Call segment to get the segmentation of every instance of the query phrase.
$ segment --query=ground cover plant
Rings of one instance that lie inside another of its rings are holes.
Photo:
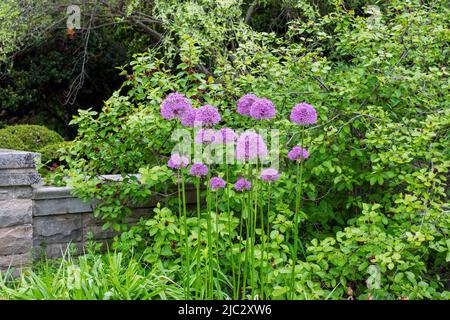
[[[112,249],[131,261],[138,255],[140,268],[167,276],[181,291],[165,298],[215,299],[449,299],[449,225],[450,109],[448,71],[449,49],[448,8],[443,1],[375,1],[364,5],[340,1],[325,1],[321,6],[313,1],[283,1],[282,26],[269,32],[264,27],[264,9],[275,5],[270,1],[258,1],[259,11],[249,12],[243,1],[207,1],[159,1],[154,13],[161,22],[166,33],[158,46],[135,56],[132,62],[120,70],[126,81],[105,103],[102,111],[81,110],[72,122],[79,133],[52,174],[53,183],[69,183],[80,198],[102,200],[93,214],[104,219],[106,227],[122,232],[113,240]],[[141,203],[156,194],[161,200],[149,217],[132,226],[125,223],[132,203]],[[195,208],[186,204],[186,188],[188,184],[195,186],[197,202]],[[98,177],[103,174],[122,174],[124,179],[118,182],[105,181]]]

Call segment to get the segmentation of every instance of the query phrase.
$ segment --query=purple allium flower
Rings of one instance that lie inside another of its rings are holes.
[[[242,115],[246,115],[249,116],[250,114],[250,108],[255,101],[259,99],[256,95],[252,94],[246,94],[240,98],[237,102],[237,112]]]
[[[214,142],[216,138],[216,131],[212,129],[203,129],[203,128],[199,130],[194,139],[194,142],[198,144],[210,144]]]
[[[317,120],[317,113],[314,107],[304,102],[301,103],[294,106],[291,112],[290,119],[293,122],[300,125],[305,125],[314,124]]]
[[[210,181],[210,186],[211,190],[216,190],[222,188],[224,188],[226,184],[225,180],[219,177],[212,177]]]
[[[294,146],[290,152],[289,150],[288,157],[289,159],[295,161],[302,159],[307,159],[309,156],[309,154],[307,150],[306,149],[299,146]]]
[[[262,137],[258,134],[250,131],[251,132],[245,132],[240,135],[236,143],[236,159],[243,161],[259,158],[263,158],[268,156],[268,150],[266,145]]]
[[[259,119],[271,119],[276,115],[276,111],[272,101],[266,98],[260,98],[262,99],[258,99],[251,105],[249,114],[252,118]]]
[[[251,182],[247,180],[246,179],[241,177],[237,181],[234,185],[234,189],[237,191],[243,191],[250,190],[251,186]]]
[[[190,108],[188,109],[187,109],[181,118],[181,124],[184,126],[190,127],[199,126],[201,125],[201,122],[196,118],[198,118],[197,113],[198,115],[198,109]]]
[[[279,175],[278,171],[272,168],[268,168],[261,171],[260,177],[262,181],[268,182],[275,181],[279,179]]]
[[[234,143],[237,139],[237,135],[232,129],[228,128],[223,128],[217,131],[216,130],[216,134],[215,141],[212,143],[217,144],[225,144]]]
[[[175,92],[168,95],[163,101],[161,105],[160,111],[163,118],[168,120],[176,118],[182,118],[184,114],[187,110],[191,108],[191,104],[188,98],[187,98],[182,94]]]
[[[199,177],[206,175],[208,172],[208,167],[202,163],[198,162],[192,165],[190,169],[190,175],[194,176]]]
[[[184,156],[180,156],[179,154],[172,154],[167,164],[169,168],[175,169],[186,168],[189,163],[189,162],[188,158]]]
[[[221,121],[221,117],[217,109],[211,105],[203,105],[197,112],[197,119],[195,119],[199,121],[205,126],[212,126],[216,124]]]

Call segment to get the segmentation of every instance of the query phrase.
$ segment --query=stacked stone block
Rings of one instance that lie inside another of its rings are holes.
[[[0,149],[0,270],[18,267],[30,263],[33,240],[33,208],[32,196],[33,190],[31,186],[39,182],[40,177],[35,168],[35,158],[39,155],[34,153]]]

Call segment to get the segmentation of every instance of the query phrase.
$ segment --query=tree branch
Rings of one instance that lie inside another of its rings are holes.
[[[260,5],[259,5],[258,1],[254,1],[250,6],[247,11],[245,17],[244,21],[247,25],[249,23],[252,17],[256,12]]]

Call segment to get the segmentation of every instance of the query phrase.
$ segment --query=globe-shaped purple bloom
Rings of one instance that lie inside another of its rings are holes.
[[[251,188],[251,182],[247,180],[246,179],[241,177],[237,181],[234,185],[234,189],[237,191],[243,191],[250,190]]]
[[[186,168],[189,163],[189,162],[188,158],[184,156],[180,156],[179,154],[172,154],[167,164],[169,168],[175,169]]]
[[[191,108],[191,104],[188,98],[187,98],[182,94],[175,92],[168,95],[163,101],[161,105],[160,111],[163,118],[169,120],[176,118],[182,118],[184,114],[187,110]]]
[[[301,103],[294,106],[291,112],[290,119],[293,122],[300,125],[307,125],[314,124],[317,120],[317,113],[314,107],[304,102]]]
[[[242,115],[246,115],[249,116],[250,114],[250,108],[253,104],[255,101],[259,99],[256,95],[249,93],[250,94],[246,94],[240,98],[237,102],[237,112]]]
[[[202,163],[198,162],[192,165],[190,169],[190,175],[194,176],[199,177],[206,175],[208,172],[208,167]]]
[[[209,144],[214,143],[214,142],[216,139],[216,131],[212,129],[200,129],[196,135],[194,139],[194,142],[198,144]]]
[[[211,190],[216,190],[222,188],[224,188],[226,184],[225,180],[219,177],[212,177],[210,181],[210,186]]]
[[[296,146],[291,149],[288,154],[288,158],[293,161],[297,161],[301,159],[307,159],[309,156],[309,154],[307,150],[306,149],[299,146]]]
[[[217,109],[211,105],[205,105],[198,109],[197,114],[197,118],[196,120],[200,121],[202,125],[207,126],[212,126],[220,122],[221,121],[221,117]]]
[[[186,110],[180,120],[182,125],[188,127],[201,126],[201,122],[198,119],[198,115],[197,117],[198,111],[198,109],[190,108]]]
[[[243,161],[247,161],[251,159],[263,158],[268,155],[268,150],[266,145],[262,137],[258,134],[250,131],[251,132],[245,132],[240,135],[236,143],[236,159]]]
[[[228,128],[223,128],[217,131],[216,130],[216,135],[215,139],[213,143],[216,144],[225,144],[234,143],[237,139],[237,135],[232,129]]]
[[[262,99],[258,99],[251,105],[249,114],[252,118],[261,120],[262,119],[272,119],[276,114],[275,106],[273,105],[272,101],[266,98],[260,98]]]
[[[269,182],[275,181],[279,179],[279,175],[278,171],[272,168],[268,168],[261,171],[260,177],[262,181]]]

